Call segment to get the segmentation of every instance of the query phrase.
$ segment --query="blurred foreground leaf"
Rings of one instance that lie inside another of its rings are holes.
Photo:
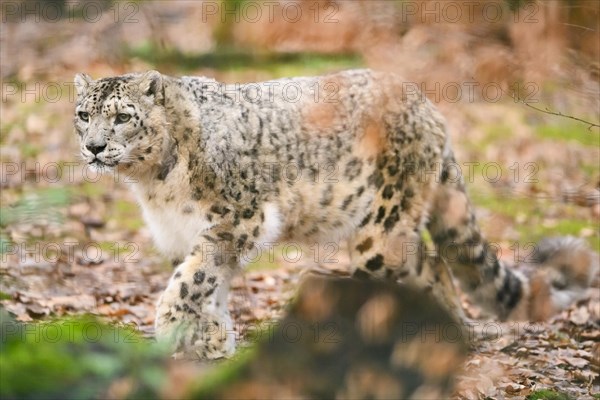
[[[89,316],[36,324],[23,324],[17,322],[2,308],[0,314],[0,397],[7,399],[18,398],[22,399],[45,398],[80,399],[101,398],[116,380],[126,381],[128,385],[128,397],[146,398],[157,397],[157,392],[163,383],[163,361],[167,358],[164,350],[142,338],[132,328],[106,325]]]

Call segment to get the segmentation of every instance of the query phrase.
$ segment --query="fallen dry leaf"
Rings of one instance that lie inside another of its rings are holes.
[[[589,322],[590,320],[590,315],[589,311],[587,307],[579,307],[571,312],[570,315],[570,321],[577,325],[583,325]]]

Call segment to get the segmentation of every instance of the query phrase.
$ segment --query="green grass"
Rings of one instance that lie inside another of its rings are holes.
[[[185,54],[176,50],[163,50],[148,42],[139,46],[127,50],[128,56],[140,58],[162,70],[171,71],[175,68],[182,71],[191,71],[201,68],[208,68],[226,72],[242,72],[250,70],[256,70],[268,72],[274,77],[289,76],[312,73],[316,74],[328,71],[359,67],[363,65],[362,59],[357,54],[328,55],[309,53],[277,53],[253,51],[226,47],[214,52],[201,54]]]
[[[549,200],[527,198],[515,196],[504,196],[482,190],[471,190],[471,199],[476,206],[484,208],[492,212],[509,218],[514,221],[514,228],[519,234],[521,240],[525,240],[529,242],[536,242],[545,237],[556,236],[565,236],[570,235],[579,237],[583,229],[592,229],[597,231],[597,227],[592,221],[573,217],[569,217],[571,205],[567,205],[563,208],[567,215],[563,216],[554,224],[550,226],[544,226],[545,215],[544,211],[549,205]],[[590,246],[597,251],[600,251],[600,236],[597,234],[586,239]],[[525,214],[528,220],[523,224],[519,224],[515,221],[518,216]]]
[[[276,269],[280,267],[279,261],[298,262],[302,260],[296,251],[300,249],[302,257],[314,257],[314,250],[301,247],[296,243],[292,244],[288,246],[287,243],[280,243],[271,250],[266,247],[261,247],[260,253],[256,253],[255,251],[249,251],[245,257],[247,261],[250,261],[245,269],[251,271],[255,271]],[[319,251],[323,251],[321,248]],[[325,252],[321,254],[327,254]]]
[[[593,223],[587,220],[575,219],[561,219],[553,226],[546,227],[539,223],[529,223],[522,225],[518,225],[516,228],[522,238],[532,242],[536,242],[545,237],[556,236],[567,236],[569,235],[579,237],[582,230],[585,229],[599,229]],[[600,237],[597,235],[585,238],[590,246],[596,251],[600,251]]]
[[[10,118],[3,118],[0,122],[0,144],[5,144],[12,134],[13,130],[17,129],[24,132],[24,138],[19,135],[18,142],[22,157],[27,158],[34,159],[45,149],[35,143],[40,140],[36,136],[46,134],[48,132],[37,132],[33,134],[27,130],[27,120],[30,115],[45,115],[50,104],[46,99],[58,98],[60,95],[60,88],[52,85],[48,86],[47,91],[42,95],[35,95],[31,93],[22,93],[22,90],[26,87],[24,83],[14,81],[13,85],[16,85],[17,92],[6,97],[9,101],[8,106],[17,110]],[[59,126],[62,119],[61,115],[51,115],[46,118],[47,125],[45,129]]]
[[[549,125],[542,125],[536,128],[536,135],[540,138],[547,140],[555,140],[569,142],[575,142],[585,146],[594,147],[600,147],[600,134],[597,129],[595,130],[588,130],[586,125],[582,123],[572,122],[562,122],[564,123]]]
[[[110,215],[112,219],[116,220],[121,227],[132,231],[136,231],[143,227],[144,223],[141,217],[139,207],[134,203],[126,200],[118,199],[112,204],[112,208],[108,215]]]
[[[582,163],[580,166],[581,169],[584,173],[588,180],[594,179],[594,178],[598,176],[599,172],[599,168],[597,164]]]
[[[268,261],[268,257],[261,257],[261,259],[249,263],[245,269],[247,271],[259,271],[270,270],[279,268],[280,264],[275,261],[272,262]],[[262,259],[264,258],[265,260]]]
[[[13,204],[0,208],[0,227],[6,227],[12,224],[37,223],[44,221],[58,223],[64,222],[64,211],[71,201],[72,193],[69,188],[59,187],[33,190],[25,192],[19,201]],[[11,243],[9,236],[4,232],[0,232],[0,254],[6,253]],[[36,238],[33,243],[38,241]]]
[[[40,147],[30,143],[23,143],[20,149],[22,157],[27,158],[34,159],[40,154],[42,150]]]
[[[5,232],[0,232],[0,254],[3,254],[9,251],[9,247],[12,243]]]
[[[5,144],[6,140],[10,137],[13,130],[18,128],[24,131],[26,130],[25,128],[27,116],[37,111],[35,106],[39,107],[39,103],[21,103],[21,83],[18,87],[18,92],[13,95],[6,97],[9,99],[13,98],[16,104],[12,107],[18,107],[19,112],[17,113],[15,117],[7,121],[4,117],[0,123],[0,144]],[[20,144],[24,147],[34,145],[24,142]]]
[[[457,141],[461,146],[479,152],[491,146],[496,146],[501,143],[505,143],[510,138],[514,137],[514,128],[508,125],[501,123],[494,123],[492,124],[481,124],[478,130],[483,133],[481,138],[477,140],[468,139]],[[477,170],[478,166],[474,166],[474,172],[478,174],[482,171],[481,170]],[[482,160],[474,160],[480,162],[479,168],[481,169]],[[464,172],[469,171],[466,167]]]
[[[493,144],[500,143],[513,136],[513,128],[507,125],[499,124],[495,124],[490,126],[486,129],[486,133],[483,139],[472,144],[477,147],[475,148],[481,149]]]
[[[59,210],[66,207],[70,203],[71,193],[67,188],[47,188],[33,191],[24,194],[20,201],[10,206],[0,208],[0,226],[6,226],[13,223],[22,223],[42,220],[41,219],[58,222],[62,221],[62,215]]]
[[[477,206],[485,208],[495,213],[503,215],[512,218],[516,218],[519,214],[524,213],[530,216],[541,216],[542,214],[541,208],[544,205],[538,203],[539,201],[535,199],[525,198],[514,196],[504,196],[493,193],[487,193],[479,188],[476,190],[470,190],[469,192],[472,202]]]
[[[573,235],[577,236],[583,229],[588,228],[593,228],[593,226],[589,221],[577,219],[565,219],[557,221],[556,225],[547,228],[542,226],[542,231],[551,230],[555,232],[560,235]]]
[[[267,247],[263,248],[257,253],[253,250],[246,253],[246,259],[250,261],[246,267],[246,271],[256,271],[277,269],[280,266],[278,262],[279,256],[282,254],[283,248],[282,244],[274,247],[272,251],[273,257],[271,257],[270,252],[271,252]]]
[[[102,252],[101,254],[107,255],[115,259],[124,259],[132,261],[136,258],[138,251],[137,247],[130,243],[122,242],[106,241],[102,241],[97,244],[97,246]]]
[[[97,182],[92,182],[86,181],[79,185],[77,191],[81,195],[87,197],[91,199],[98,199],[105,194],[107,190],[106,186]]]

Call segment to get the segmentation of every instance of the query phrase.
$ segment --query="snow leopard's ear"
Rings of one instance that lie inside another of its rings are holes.
[[[146,96],[153,97],[156,104],[162,104],[164,99],[163,86],[163,81],[162,76],[159,72],[154,70],[150,70],[143,75],[137,82],[142,94]]]
[[[79,73],[77,74],[76,74],[74,79],[74,83],[78,96],[82,96],[91,83],[93,83],[93,79],[88,75],[84,73]]]

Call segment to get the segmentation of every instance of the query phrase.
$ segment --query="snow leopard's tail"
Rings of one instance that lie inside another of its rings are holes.
[[[537,246],[534,255],[527,268],[519,269],[509,267],[499,256],[496,246],[490,244],[483,236],[477,223],[474,208],[468,198],[462,177],[457,173],[452,150],[448,144],[444,156],[444,165],[429,212],[427,227],[436,246],[437,253],[450,265],[453,273],[459,280],[464,291],[470,294],[477,304],[494,313],[502,319],[524,319],[537,320],[544,319],[570,304],[583,294],[598,270],[598,254],[589,249],[583,240],[570,237],[545,239]]]
[[[583,239],[567,236],[569,237],[555,237],[544,239],[535,246],[533,253],[520,264],[513,267],[509,266],[490,252],[486,252],[486,258],[494,260],[488,270],[488,281],[483,274],[479,285],[468,287],[463,286],[483,308],[493,312],[504,320],[520,320],[539,321],[546,320],[587,295],[587,289],[597,281],[600,268],[600,255],[589,248]],[[485,275],[486,267],[480,269]],[[486,265],[485,261],[480,267]]]
[[[589,248],[583,239],[568,236],[566,237],[553,237],[542,240],[535,248],[530,260],[523,260],[527,263],[521,266],[528,278],[529,296],[510,313],[509,318],[514,319],[545,320],[585,296],[588,288],[597,280],[600,267],[600,255]]]

